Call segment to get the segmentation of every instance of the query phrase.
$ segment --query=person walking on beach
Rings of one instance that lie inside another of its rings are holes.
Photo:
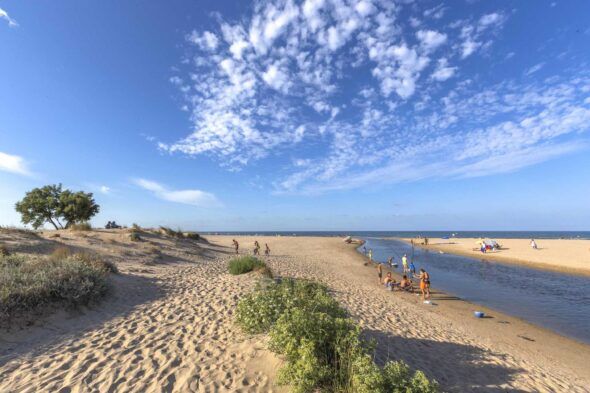
[[[408,270],[407,254],[404,254],[404,256],[402,258],[403,273],[405,274],[408,273],[409,269]]]
[[[260,246],[257,240],[256,242],[255,240],[254,245],[254,255],[260,255],[259,250],[260,250]]]
[[[422,300],[425,301],[426,299],[430,299],[430,278],[429,274],[424,270],[426,269],[421,268],[420,270],[420,274],[417,276],[413,276],[416,278],[420,280],[420,287],[422,295]]]
[[[265,256],[269,256],[270,255],[270,251],[271,251],[267,243],[265,243],[265,252],[264,250]]]
[[[382,284],[382,266],[380,262],[377,266],[377,268],[379,284]]]
[[[235,249],[235,253],[238,254],[239,254],[239,243],[234,239],[232,239],[232,242]]]
[[[537,250],[538,248],[538,247],[534,239],[531,239],[531,240],[530,244],[533,249]]]

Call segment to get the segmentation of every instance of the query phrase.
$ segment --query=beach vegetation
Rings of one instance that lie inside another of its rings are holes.
[[[35,230],[47,223],[52,225],[56,230],[64,228],[62,220],[65,222],[65,229],[70,227],[74,224],[86,222],[99,212],[100,208],[94,200],[92,193],[86,193],[82,191],[74,192],[62,188],[61,184],[56,184],[34,189],[26,193],[24,198],[15,205],[16,211],[21,214],[21,221],[25,224],[30,224]]]
[[[129,236],[130,241],[136,242],[141,241],[141,237],[139,233],[140,232],[134,231],[130,233]]]
[[[438,391],[438,384],[428,379],[422,372],[418,371],[412,374],[408,366],[403,362],[391,361],[381,368],[373,361],[372,352],[375,345],[361,337],[361,329],[331,295],[326,287],[318,283],[301,280],[284,280],[280,282],[261,285],[252,293],[244,297],[239,303],[237,309],[237,322],[245,332],[252,334],[268,333],[269,337],[269,349],[283,356],[285,364],[279,371],[279,382],[291,386],[293,392],[302,393],[317,391],[355,393],[390,393],[394,392],[417,393],[433,393]]]
[[[8,249],[5,245],[0,245],[0,257],[3,257],[11,255]]]
[[[237,275],[247,273],[256,270],[266,270],[266,264],[258,259],[252,256],[243,256],[234,258],[229,262],[229,272],[233,275]]]
[[[13,255],[0,257],[0,319],[5,320],[20,312],[33,311],[45,305],[52,305],[73,306],[84,305],[99,299],[107,292],[108,286],[107,278],[109,273],[117,270],[115,266],[89,254],[68,254],[64,250],[46,257],[18,255]]]
[[[74,231],[91,231],[92,229],[92,227],[90,223],[86,222],[82,222],[80,223],[75,223],[70,225],[69,229],[73,230]]]

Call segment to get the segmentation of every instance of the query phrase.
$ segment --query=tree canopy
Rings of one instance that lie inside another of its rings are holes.
[[[82,191],[74,192],[62,188],[61,184],[56,185],[47,185],[43,187],[34,189],[26,193],[25,197],[15,205],[16,211],[21,214],[21,221],[25,224],[30,224],[36,229],[42,226],[46,223],[50,223],[56,229],[64,228],[62,220],[66,223],[65,227],[68,228],[71,224],[87,221],[99,212],[100,206],[94,201],[92,193],[86,193]]]

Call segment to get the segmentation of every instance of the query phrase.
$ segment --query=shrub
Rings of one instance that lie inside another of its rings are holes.
[[[10,254],[10,253],[7,247],[3,245],[0,245],[0,257],[9,256]]]
[[[87,263],[78,256],[71,255],[63,258],[53,256],[46,258],[39,258],[19,256],[0,257],[0,320],[10,317],[19,312],[35,310],[41,306],[54,303],[71,306],[86,304],[99,298],[107,292],[107,280],[108,270],[99,264]]]
[[[255,270],[267,268],[266,267],[265,263],[251,256],[245,256],[230,260],[229,265],[229,270],[230,274],[235,275],[243,274]]]
[[[130,241],[136,242],[141,241],[141,237],[140,237],[139,233],[134,231],[129,234],[129,237]]]
[[[180,238],[184,238],[183,232],[179,229],[178,231],[174,231],[174,230],[168,227],[160,226],[160,232],[168,236],[173,237]]]
[[[185,232],[184,235],[185,238],[192,240],[200,240],[200,236],[198,233],[194,232]]]
[[[62,246],[55,248],[54,251],[50,254],[49,258],[53,260],[61,260],[67,258],[71,255],[71,252],[69,248]]]
[[[83,223],[78,223],[72,224],[68,227],[73,231],[91,231],[92,229],[92,227],[90,223],[86,222],[81,222]]]
[[[380,393],[402,392],[407,393],[433,393],[439,389],[437,383],[429,381],[423,373],[418,371],[412,376],[407,365],[399,362],[390,362],[382,369],[374,363],[370,354],[372,345],[361,338],[361,329],[329,293],[326,287],[312,282],[297,280],[285,280],[280,283],[274,283],[259,287],[240,301],[237,308],[237,322],[247,333],[269,333],[269,349],[284,356],[286,363],[279,372],[279,382],[292,386],[292,391],[299,393],[312,392],[319,390],[331,392]]]
[[[132,224],[132,228],[134,231],[138,231],[138,232],[142,231],[142,229],[138,224],[134,223]]]
[[[104,270],[110,273],[115,273],[115,274],[119,273],[117,266],[111,261],[106,261],[99,256],[98,255],[84,252],[80,253],[75,253],[73,257],[97,269]]]

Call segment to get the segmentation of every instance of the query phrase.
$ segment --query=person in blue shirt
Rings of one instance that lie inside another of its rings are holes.
[[[409,266],[409,270],[412,275],[415,275],[416,273],[416,269],[414,264],[413,261],[411,261]]]

